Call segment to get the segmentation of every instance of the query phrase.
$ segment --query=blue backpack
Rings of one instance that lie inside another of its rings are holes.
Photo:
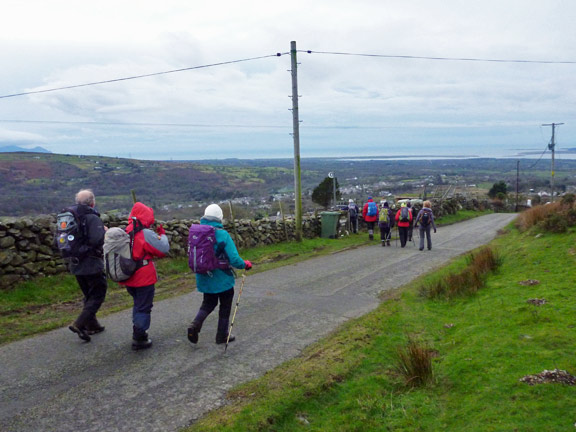
[[[215,235],[215,228],[210,225],[194,224],[190,226],[188,241],[189,267],[194,273],[203,274],[209,274],[216,269],[229,269],[230,265],[223,252],[219,253],[215,251],[216,240]]]
[[[367,215],[370,216],[376,216],[377,212],[377,208],[376,203],[372,202],[368,202]]]

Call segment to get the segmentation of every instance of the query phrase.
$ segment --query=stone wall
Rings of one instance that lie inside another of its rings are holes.
[[[12,286],[16,282],[33,278],[37,276],[52,275],[68,271],[66,265],[54,248],[53,243],[56,215],[43,215],[31,218],[5,219],[0,222],[0,289]],[[235,224],[227,223],[225,227],[231,235],[239,248],[246,248],[277,243],[288,240],[295,240],[295,226],[292,218],[285,221],[264,219],[259,221],[237,220]],[[160,223],[164,225],[171,244],[171,256],[183,256],[186,252],[186,243],[190,224],[199,222],[196,220],[173,220]],[[443,201],[433,201],[433,209],[436,219],[446,214],[453,214],[462,208],[478,210],[490,207],[490,203],[455,198]],[[319,237],[321,231],[321,217],[313,216],[303,219],[303,235],[307,238]],[[126,226],[126,216],[121,217],[111,214],[103,214],[102,219],[107,227]]]
[[[7,219],[0,221],[0,288],[7,288],[19,281],[30,279],[34,277],[62,273],[67,271],[66,265],[53,245],[54,233],[56,222],[55,214],[29,218]],[[239,248],[253,247],[261,245],[267,245],[295,239],[295,224],[291,218],[285,221],[264,219],[259,221],[237,220],[235,224],[227,223],[225,227],[231,235]],[[171,221],[157,221],[163,224],[171,245],[171,256],[185,256],[189,225],[200,222],[196,220],[173,220]],[[310,217],[303,220],[303,235],[307,238],[319,237],[321,231],[320,218]],[[105,214],[101,217],[107,227],[126,227],[126,217]]]

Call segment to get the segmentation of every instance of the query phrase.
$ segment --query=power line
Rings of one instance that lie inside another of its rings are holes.
[[[0,119],[0,123],[44,124],[66,125],[109,126],[159,127],[186,127],[209,128],[217,127],[228,128],[257,128],[286,129],[290,127],[286,125],[270,125],[222,124],[173,123],[128,122],[109,122],[87,121],[72,121],[38,120],[5,119]],[[502,127],[512,127],[508,125],[486,125],[472,124],[446,125],[386,125],[374,126],[346,125],[312,126],[302,123],[302,129],[309,130],[372,130],[405,129],[476,129]],[[517,127],[523,127],[522,125]]]
[[[55,88],[5,95],[1,95],[0,99],[8,98],[27,95],[43,93],[76,88],[110,83],[131,80],[142,78],[162,75],[180,72],[212,67],[237,63],[250,61],[273,57],[278,57],[284,54],[289,54],[287,53],[278,53],[270,55],[229,61],[205,65],[184,68],[147,74],[133,76],[120,78],[88,83],[66,86]]]
[[[231,128],[280,128],[284,129],[289,128],[289,126],[283,125],[256,125],[234,124],[202,124],[180,123],[161,123],[131,122],[106,122],[84,121],[61,121],[39,120],[0,119],[0,123],[21,123],[44,124],[63,124],[101,126],[115,126],[156,127],[187,127],[210,128],[214,127]]]
[[[339,55],[348,56],[371,57],[383,58],[404,59],[437,60],[435,61],[455,61],[478,62],[514,63],[543,64],[576,64],[576,61],[560,61],[538,60],[505,59],[466,58],[461,58],[422,56],[394,55],[360,53],[338,52],[305,50],[301,50],[300,52],[311,54],[318,54]]]

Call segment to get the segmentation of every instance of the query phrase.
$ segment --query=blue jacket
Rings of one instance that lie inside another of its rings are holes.
[[[211,274],[196,274],[197,291],[204,293],[210,293],[214,294],[226,291],[233,288],[235,284],[235,280],[234,275],[231,270],[214,269]],[[245,269],[245,261],[240,257],[236,247],[231,237],[227,231],[223,229],[223,225],[218,222],[204,218],[199,222],[204,225],[210,225],[216,228],[215,233],[216,241],[215,250],[222,243],[224,243],[224,250],[232,267],[239,269]]]

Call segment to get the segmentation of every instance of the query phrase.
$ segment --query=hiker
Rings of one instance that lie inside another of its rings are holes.
[[[415,209],[413,208],[410,200],[408,200],[406,204],[407,207],[412,215],[412,217],[410,220],[410,224],[408,228],[408,232],[407,233],[408,237],[407,242],[411,242],[413,238],[413,229],[415,217],[416,213],[415,214]]]
[[[104,328],[97,320],[96,315],[105,299],[107,288],[107,281],[104,273],[103,254],[103,245],[106,228],[103,224],[95,207],[96,200],[93,192],[87,188],[77,193],[75,199],[76,205],[64,210],[69,210],[78,216],[79,235],[81,244],[77,252],[67,259],[70,271],[75,277],[84,295],[82,311],[76,319],[68,328],[77,335],[81,339],[89,343],[92,335],[102,332]],[[67,235],[68,240],[74,240],[73,235]]]
[[[381,243],[382,247],[390,246],[391,232],[394,225],[393,213],[389,206],[388,202],[384,200],[381,203],[381,208],[379,212],[379,223]]]
[[[412,218],[412,214],[409,210],[406,203],[403,202],[400,208],[396,214],[395,219],[397,223],[401,247],[404,248],[406,245],[408,238],[408,229],[410,225]]]
[[[240,257],[235,244],[227,231],[223,229],[223,211],[217,204],[211,204],[205,208],[204,216],[200,220],[200,225],[210,225],[214,227],[216,242],[213,247],[216,255],[225,257],[229,264],[230,268],[226,269],[217,268],[206,273],[196,273],[196,280],[197,290],[203,294],[203,301],[194,319],[188,328],[187,338],[191,343],[196,344],[204,321],[220,302],[217,331],[215,340],[216,344],[222,344],[227,342],[230,316],[234,295],[235,276],[231,268],[250,270],[252,266],[251,262]],[[235,341],[235,337],[230,335],[229,342]]]
[[[138,268],[130,278],[119,283],[124,286],[133,299],[132,321],[133,325],[132,350],[146,349],[151,347],[152,341],[147,334],[151,323],[151,313],[155,291],[155,284],[158,279],[156,269],[152,259],[165,257],[170,248],[169,242],[162,225],[157,225],[155,233],[151,228],[155,221],[153,209],[137,201],[130,212],[128,225],[125,230],[128,234],[134,231],[132,253],[133,259],[139,262]]]
[[[423,207],[418,214],[414,226],[417,227],[420,222],[419,230],[420,238],[419,250],[422,251],[424,250],[424,236],[426,235],[427,242],[427,246],[428,250],[432,250],[432,245],[430,231],[431,226],[436,234],[437,230],[433,213],[431,206],[431,202],[427,200],[423,202]]]
[[[349,202],[347,207],[344,209],[348,211],[351,231],[355,234],[358,232],[358,223],[359,207],[355,204],[353,199],[349,199]]]
[[[367,201],[363,207],[363,211],[362,213],[364,221],[366,222],[370,240],[374,240],[374,228],[375,224],[378,220],[378,208],[376,204],[373,200],[372,197],[368,197]]]

